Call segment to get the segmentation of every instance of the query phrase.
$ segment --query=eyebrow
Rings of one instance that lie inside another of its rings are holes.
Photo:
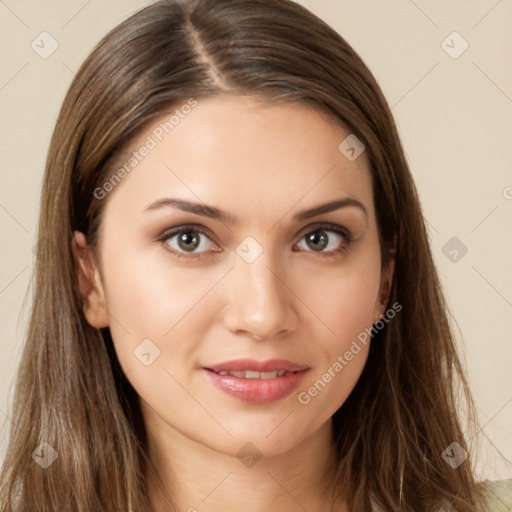
[[[183,199],[175,198],[164,198],[155,201],[149,204],[144,211],[151,211],[165,207],[169,207],[176,208],[183,211],[211,218],[225,223],[234,224],[238,223],[238,218],[216,207]],[[334,200],[297,213],[292,218],[297,221],[303,221],[321,214],[328,213],[346,207],[356,207],[362,210],[367,221],[368,219],[368,213],[364,205],[357,199],[350,197],[346,197]]]

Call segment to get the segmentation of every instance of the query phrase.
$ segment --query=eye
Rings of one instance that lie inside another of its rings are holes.
[[[348,250],[353,239],[350,233],[345,229],[333,224],[325,224],[319,226],[311,232],[311,230],[304,234],[302,238],[305,243],[301,247],[307,252],[316,252],[328,256],[333,256],[341,252]],[[300,243],[298,245],[300,248]]]
[[[178,257],[186,256],[199,257],[201,252],[208,252],[214,244],[204,230],[196,226],[182,226],[174,230],[165,232],[158,240],[166,245],[169,250]]]

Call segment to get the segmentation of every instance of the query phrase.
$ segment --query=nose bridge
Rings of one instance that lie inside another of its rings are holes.
[[[263,250],[254,260],[244,257],[243,244],[239,244],[242,248],[241,256],[237,257],[230,278],[230,285],[228,295],[228,312],[225,319],[226,326],[233,331],[244,331],[256,338],[268,338],[282,331],[294,328],[296,320],[293,297],[286,285],[286,277],[278,264],[272,256],[272,252]],[[249,251],[254,251],[254,247],[249,247]]]

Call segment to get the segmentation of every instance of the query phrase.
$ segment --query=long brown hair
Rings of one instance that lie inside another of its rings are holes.
[[[464,403],[469,433],[477,429],[475,409],[454,340],[419,201],[389,107],[374,77],[350,45],[322,20],[291,0],[162,0],[139,11],[107,34],[81,66],[64,100],[50,144],[42,191],[38,238],[45,241],[44,255],[36,260],[31,317],[15,385],[9,444],[0,478],[1,511],[8,512],[71,510],[79,512],[117,511],[150,512],[146,473],[151,470],[147,455],[147,439],[136,394],[119,366],[108,329],[94,330],[85,320],[71,244],[74,230],[85,232],[90,245],[95,246],[105,200],[99,199],[93,192],[110,178],[131,140],[152,120],[182,103],[219,94],[248,94],[272,102],[302,102],[330,115],[363,141],[371,166],[374,199],[384,266],[394,240],[396,244],[395,267],[388,303],[402,305],[400,314],[374,337],[366,366],[354,390],[333,418],[337,443],[330,478],[336,495],[347,497],[351,510],[431,511],[447,505],[460,512],[478,511],[482,495],[471,468],[471,457],[454,470],[441,455],[453,441],[470,453],[457,412]],[[44,470],[36,461],[39,449],[51,454],[57,453],[57,460]]]

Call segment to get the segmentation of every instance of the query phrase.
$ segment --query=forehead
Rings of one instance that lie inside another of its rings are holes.
[[[240,218],[258,211],[261,219],[268,214],[269,218],[294,208],[298,210],[315,205],[319,202],[349,196],[364,202],[371,216],[373,212],[370,168],[364,151],[353,161],[339,148],[351,134],[348,129],[325,114],[301,103],[265,103],[252,97],[236,96],[218,96],[179,104],[150,123],[129,145],[114,169],[125,167],[124,177],[109,195],[109,208],[121,207],[142,210],[152,201],[169,196],[176,196],[220,206]]]

